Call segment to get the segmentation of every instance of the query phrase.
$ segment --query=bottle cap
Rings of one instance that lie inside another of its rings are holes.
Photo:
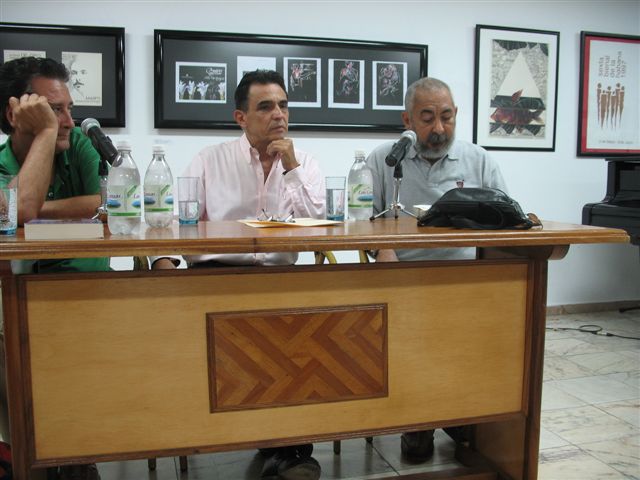
[[[154,155],[157,154],[164,154],[165,152],[164,146],[163,145],[155,144],[152,147],[152,151]]]
[[[367,156],[363,150],[355,150],[355,157],[358,158],[363,158]]]
[[[117,142],[116,146],[117,150],[125,150],[130,151],[131,149],[131,144],[126,140],[121,140]]]

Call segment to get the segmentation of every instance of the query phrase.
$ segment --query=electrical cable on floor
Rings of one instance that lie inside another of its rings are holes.
[[[588,325],[583,325],[578,328],[564,327],[546,327],[547,330],[564,331],[569,331],[569,330],[582,332],[585,333],[590,333],[595,335],[613,337],[628,339],[636,340],[640,340],[640,337],[625,336],[603,331],[602,327],[592,324],[586,324]]]

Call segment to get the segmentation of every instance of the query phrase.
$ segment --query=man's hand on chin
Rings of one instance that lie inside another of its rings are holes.
[[[293,142],[293,140],[289,138],[281,138],[283,139],[274,140],[268,145],[266,150],[268,155],[275,158],[279,156],[281,160],[283,167],[286,171],[292,170],[299,165],[295,157]]]

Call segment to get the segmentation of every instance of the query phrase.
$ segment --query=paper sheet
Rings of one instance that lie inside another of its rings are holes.
[[[344,222],[338,221],[309,218],[296,218],[294,222],[265,221],[246,219],[238,221],[246,225],[256,228],[290,227],[304,227],[327,226],[342,224]]]

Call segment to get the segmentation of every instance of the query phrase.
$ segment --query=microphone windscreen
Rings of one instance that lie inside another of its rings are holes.
[[[415,145],[417,141],[417,137],[416,133],[412,130],[407,130],[402,133],[401,138],[404,137],[410,140],[412,146],[416,146]]]
[[[81,129],[84,134],[87,135],[89,130],[94,127],[96,127],[100,128],[100,124],[99,123],[96,119],[92,118],[87,118],[81,122]]]

